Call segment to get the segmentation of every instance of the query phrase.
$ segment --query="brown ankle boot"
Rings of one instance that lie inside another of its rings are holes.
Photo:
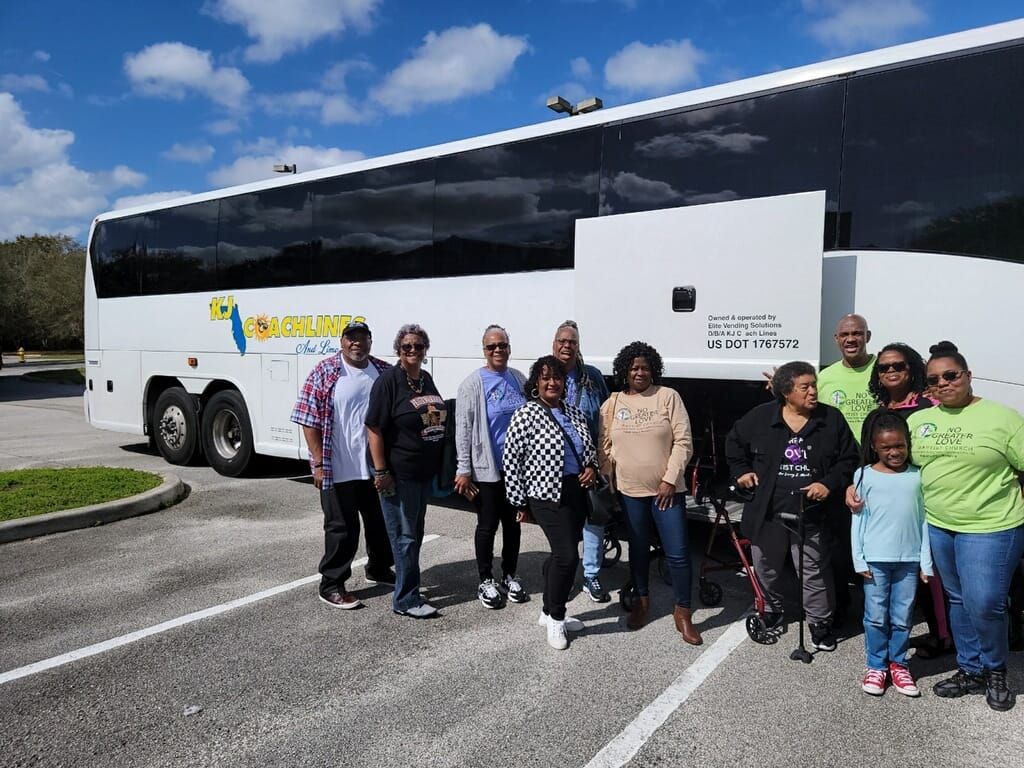
[[[703,641],[702,637],[693,625],[691,619],[691,610],[678,605],[674,609],[673,615],[676,627],[684,641],[692,645],[701,645]]]
[[[646,623],[650,601],[649,597],[645,596],[641,597],[637,595],[634,599],[631,611],[627,620],[627,627],[631,630],[640,630]]]

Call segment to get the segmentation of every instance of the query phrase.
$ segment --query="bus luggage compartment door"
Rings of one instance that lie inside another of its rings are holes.
[[[819,354],[825,192],[817,192],[733,201],[577,220],[575,242],[575,302],[587,359],[609,374],[616,351],[633,340],[643,340],[655,346],[663,357],[665,377],[759,381],[764,370],[798,358],[817,365]]]

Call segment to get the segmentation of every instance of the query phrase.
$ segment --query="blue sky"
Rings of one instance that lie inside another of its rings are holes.
[[[36,232],[62,232],[84,239],[93,215],[115,207],[269,177],[275,162],[296,163],[301,171],[563,117],[545,110],[544,98],[557,92],[573,101],[595,94],[612,106],[881,47],[1009,20],[1022,15],[1019,1],[905,0],[542,0],[507,0],[503,3],[377,0],[198,0],[152,1],[8,0],[0,5],[0,239]]]

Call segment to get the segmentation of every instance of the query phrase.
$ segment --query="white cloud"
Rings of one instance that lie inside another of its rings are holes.
[[[191,195],[192,193],[186,190],[178,190],[174,191],[157,192],[144,194],[123,196],[116,199],[112,205],[112,209],[118,210],[155,203]]]
[[[37,50],[33,52],[32,57],[35,61],[43,62],[47,62],[51,59],[51,55],[47,52],[43,50]]]
[[[372,91],[372,98],[392,114],[406,114],[423,105],[451,102],[464,97],[490,91],[511,72],[516,60],[528,49],[526,38],[498,34],[490,25],[481,23],[471,27],[453,27],[438,33],[430,32],[412,56],[387,75],[383,83]]]
[[[50,92],[50,87],[46,79],[41,76],[32,74],[26,75],[8,74],[0,75],[0,90],[15,92],[27,91]]]
[[[189,144],[175,143],[168,149],[161,153],[164,158],[175,161],[197,164],[201,164],[208,161],[213,157],[215,150],[212,145],[205,143],[197,143]]]
[[[699,67],[706,57],[705,53],[699,49],[688,39],[666,41],[660,44],[648,45],[638,42],[631,43],[608,59],[604,69],[605,79],[608,86],[630,92],[637,92],[658,95],[668,93],[699,82]]]
[[[208,132],[214,135],[225,135],[240,131],[240,126],[236,120],[230,119],[220,119],[208,123],[205,127]]]
[[[273,94],[265,94],[258,97],[258,103],[266,113],[272,116],[303,114],[316,114],[323,125],[364,123],[374,118],[373,110],[366,106],[355,102],[345,91],[347,75],[356,70],[369,70],[373,67],[365,61],[354,60],[336,63],[321,77],[322,90],[309,89]]]
[[[586,79],[592,76],[592,69],[590,64],[586,58],[582,57],[577,57],[570,62],[570,66],[573,76],[579,79]]]
[[[22,234],[61,232],[76,237],[85,236],[92,217],[109,206],[108,195],[119,189],[142,186],[147,176],[121,164],[107,171],[92,172],[75,167],[67,157],[67,150],[74,141],[74,135],[71,131],[35,128],[30,125],[22,108],[10,94],[0,93],[0,238],[10,238]]]
[[[256,43],[246,49],[245,56],[248,61],[272,62],[281,58],[284,54],[301,49],[324,37],[335,35],[350,27],[368,29],[379,0],[291,0],[284,2],[277,0],[213,0],[203,10],[222,21],[240,25]]]
[[[251,85],[238,69],[231,67],[215,67],[210,52],[197,49],[179,42],[167,42],[152,45],[136,53],[125,55],[124,68],[136,92],[151,96],[180,100],[190,93],[198,93],[227,108],[241,108]]]
[[[61,83],[56,87],[59,93],[66,98],[73,98],[74,94],[74,90],[69,84],[65,83]]]
[[[812,14],[824,14],[809,26],[810,35],[822,45],[839,50],[849,50],[861,45],[877,46],[895,42],[909,30],[927,23],[929,18],[917,0],[803,0],[804,8]]]
[[[255,142],[238,148],[239,152],[245,153],[230,164],[221,167],[208,174],[208,182],[217,187],[233,186],[276,176],[272,165],[281,163],[296,164],[299,173],[348,163],[364,158],[363,152],[316,146],[281,144],[272,139],[262,138]]]

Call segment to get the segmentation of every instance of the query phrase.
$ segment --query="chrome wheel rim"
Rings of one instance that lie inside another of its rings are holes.
[[[217,412],[212,421],[212,440],[217,453],[224,459],[233,459],[238,453],[242,444],[242,433],[239,421],[235,413],[227,408]]]
[[[187,425],[185,415],[182,409],[176,405],[169,405],[163,412],[160,420],[159,429],[160,438],[167,447],[173,450],[179,450],[184,444],[187,437]]]

